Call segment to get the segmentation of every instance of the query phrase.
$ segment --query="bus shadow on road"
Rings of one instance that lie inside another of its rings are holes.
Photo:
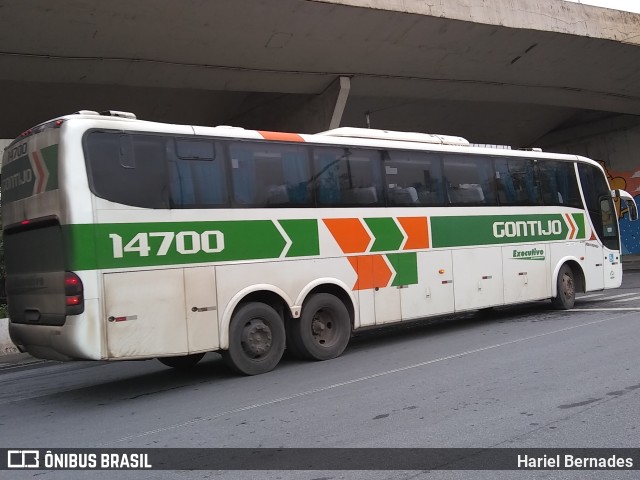
[[[529,322],[558,321],[562,312],[554,309],[547,300],[522,304],[498,307],[414,320],[386,326],[357,331],[351,341],[348,349],[357,349],[364,346],[368,348],[377,344],[386,345],[392,340],[400,342],[406,339],[415,339],[417,335],[432,336],[458,331],[460,333],[493,324]]]
[[[93,367],[89,361],[85,368],[98,368],[90,385],[85,384],[60,392],[52,392],[49,396],[57,397],[71,404],[82,404],[84,409],[93,403],[97,408],[148,398],[155,395],[171,395],[175,392],[186,393],[203,388],[219,388],[229,383],[248,382],[248,378],[237,374],[227,367],[219,354],[209,353],[196,365],[187,369],[175,369],[160,364],[157,360],[110,362],[97,362]],[[421,337],[435,337],[453,332],[460,334],[495,324],[522,322],[558,321],[562,312],[551,309],[549,302],[534,302],[526,304],[495,308],[405,322],[374,329],[357,331],[343,355],[347,355],[366,349],[387,348],[390,342],[399,343]],[[316,363],[298,359],[286,351],[276,370],[301,368]]]

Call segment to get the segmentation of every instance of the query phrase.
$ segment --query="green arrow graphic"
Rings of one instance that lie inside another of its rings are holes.
[[[400,247],[404,239],[404,235],[398,227],[393,218],[368,218],[363,219],[371,231],[375,239],[370,251],[373,252],[390,251],[399,250]]]
[[[318,226],[318,221],[314,219],[306,219],[302,220],[279,220],[278,222],[290,239],[292,243],[285,257],[313,256],[319,255],[320,251],[319,247]]]

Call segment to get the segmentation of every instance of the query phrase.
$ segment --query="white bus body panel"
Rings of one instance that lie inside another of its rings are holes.
[[[603,247],[599,241],[587,241],[584,245],[584,258],[585,256],[584,266],[586,282],[586,291],[596,291],[604,289],[604,251]]]
[[[374,296],[375,324],[379,325],[387,323],[396,322],[401,319],[402,312],[401,305],[401,289],[395,286],[390,286],[382,288],[373,288]],[[375,273],[370,276],[375,277]]]
[[[603,248],[604,278],[604,288],[608,289],[611,288],[617,288],[621,286],[622,280],[622,265],[619,252],[610,250],[606,248]]]
[[[182,268],[153,270],[104,274],[105,306],[105,317],[107,321],[107,345],[109,358],[130,358],[154,356],[160,354],[186,354],[188,350],[185,317],[184,276]]]
[[[504,303],[504,295],[502,277],[502,247],[486,247],[484,248],[466,248],[452,251],[454,275],[455,311],[459,311],[496,306]]]
[[[218,330],[218,318],[216,294],[216,279],[214,267],[193,267],[184,269],[186,314],[188,345],[189,353],[214,350],[219,347]]]
[[[541,243],[511,245],[502,247],[504,279],[504,303],[508,304],[548,298],[550,294],[550,287],[551,281],[549,245]],[[529,256],[516,256],[521,252],[537,252]]]
[[[219,348],[217,309],[215,290],[215,267],[193,267],[156,270],[146,270],[118,273],[108,273],[104,275],[105,303],[105,317],[107,321],[107,358],[132,358],[167,355],[180,355],[215,350]]]
[[[417,254],[419,285],[410,285],[400,290],[401,294],[402,319],[406,320],[453,312],[454,308],[454,287],[451,250],[436,250],[428,252],[421,252]]]

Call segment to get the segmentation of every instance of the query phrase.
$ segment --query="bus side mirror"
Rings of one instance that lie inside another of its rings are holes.
[[[629,216],[630,221],[634,221],[638,220],[638,209],[634,199],[632,195],[627,192],[623,190],[615,190],[614,193],[615,197],[625,201],[627,205]]]

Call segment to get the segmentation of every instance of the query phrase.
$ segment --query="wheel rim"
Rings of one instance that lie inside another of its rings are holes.
[[[569,299],[573,297],[575,293],[575,290],[572,277],[566,274],[562,278],[562,293],[565,298]]]
[[[251,358],[257,358],[262,357],[270,351],[273,341],[273,336],[270,327],[261,319],[253,319],[246,323],[242,331],[241,340],[242,350]]]
[[[330,310],[324,309],[319,309],[314,316],[311,325],[312,336],[315,344],[324,347],[330,347],[335,343],[339,335],[336,322],[334,316]]]

